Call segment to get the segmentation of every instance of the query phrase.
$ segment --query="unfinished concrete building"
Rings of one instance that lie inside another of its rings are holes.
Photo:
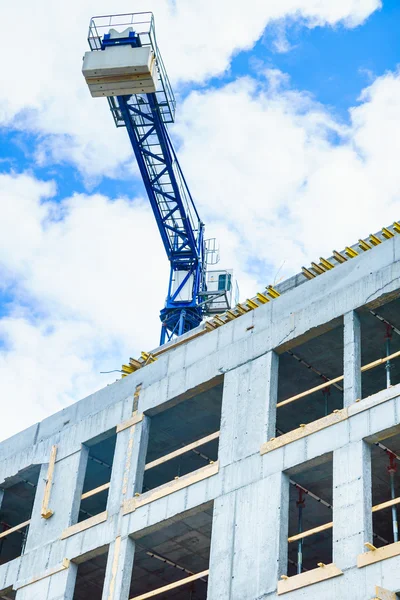
[[[261,294],[126,366],[127,376],[0,444],[0,598],[23,600],[262,600],[283,596],[288,600],[363,600],[395,598],[400,590],[400,545],[397,527],[397,506],[400,501],[400,478],[397,469],[400,451],[400,225],[395,225],[311,266],[298,275]]]

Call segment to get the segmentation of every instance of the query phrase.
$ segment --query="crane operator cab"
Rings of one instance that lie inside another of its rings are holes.
[[[82,71],[89,88],[92,97],[107,97],[156,92],[157,84],[156,63],[154,51],[150,46],[142,46],[138,35],[131,26],[122,32],[111,29],[105,34],[100,42],[102,51],[98,52],[89,51],[84,54]]]

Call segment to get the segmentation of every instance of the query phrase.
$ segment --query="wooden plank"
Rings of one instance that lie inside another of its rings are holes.
[[[102,485],[89,491],[82,494],[81,499],[82,500],[88,498],[108,489],[109,489],[110,485],[110,482],[107,483]]]
[[[116,600],[114,596],[116,579],[117,577],[118,566],[120,553],[121,540],[121,536],[117,536],[114,546],[114,553],[111,572],[111,578],[109,588],[108,600]]]
[[[166,462],[173,459],[194,449],[218,438],[221,433],[218,431],[192,443],[155,460],[145,465],[145,470],[148,470]]]
[[[344,376],[342,375],[333,379],[330,379],[325,382],[324,383],[309,389],[303,392],[289,398],[280,402],[276,406],[277,408],[281,407],[314,393],[318,391],[326,388],[333,384],[343,380]]]
[[[132,416],[127,420],[117,425],[116,430],[117,434],[118,433],[142,421],[144,416],[143,413],[139,413],[135,411]]]
[[[357,560],[357,567],[361,568],[392,557],[400,555],[400,542],[397,542],[390,544],[372,551],[369,551],[365,553],[358,555]]]
[[[277,589],[278,595],[284,594],[288,592],[308,586],[338,576],[343,575],[343,572],[333,563],[313,569],[301,574],[293,576],[278,582]]]
[[[53,445],[51,450],[48,469],[46,482],[44,495],[42,504],[41,513],[41,517],[45,519],[49,518],[53,515],[53,511],[49,507],[49,503],[50,497],[53,481],[54,473],[57,451],[57,445]]]
[[[52,576],[69,568],[70,564],[70,559],[64,558],[62,563],[46,571],[39,575],[26,580],[21,581],[17,581],[14,585],[14,589],[18,590],[29,585],[31,585],[41,580]]]
[[[30,519],[13,527],[7,530],[0,533],[0,539],[3,538],[7,537],[9,535],[18,531],[22,529],[30,524]]]
[[[130,599],[131,600],[148,600],[149,598],[153,598],[159,595],[182,586],[197,580],[204,577],[208,576],[209,572],[208,569],[198,573],[194,574],[183,579],[164,586],[150,592],[145,593]]]
[[[372,511],[373,513],[395,505],[400,503],[400,497],[397,497],[397,498],[390,500],[374,506],[372,507]]]
[[[296,395],[277,403],[277,408],[281,407],[312,394],[325,388],[344,379],[344,375],[328,380],[322,384],[316,386]],[[400,356],[400,350],[386,357],[381,358],[368,364],[361,367],[361,372],[364,372],[383,364]]]
[[[400,356],[400,351],[398,351],[386,357],[381,358],[368,364],[361,367],[361,372],[364,372],[383,364]]]
[[[286,445],[296,440],[301,439],[318,431],[322,430],[335,424],[348,419],[348,413],[347,408],[345,408],[313,422],[291,431],[278,437],[265,442],[261,447],[260,451],[261,455],[265,454],[275,449]]]
[[[106,521],[108,517],[107,510],[101,513],[69,527],[62,532],[60,539],[65,539],[74,535],[97,525]]]
[[[185,475],[176,480],[164,484],[137,497],[131,498],[123,503],[123,514],[125,515],[130,513],[142,506],[169,495],[177,491],[214,475],[219,471],[219,463],[218,462],[208,465],[193,472]]]
[[[398,596],[393,592],[387,590],[381,587],[377,586],[375,588],[375,593],[377,600],[398,600]]]
[[[291,543],[299,540],[313,535],[326,530],[333,528],[333,522],[330,522],[323,525],[314,528],[295,535],[288,538],[288,542]]]

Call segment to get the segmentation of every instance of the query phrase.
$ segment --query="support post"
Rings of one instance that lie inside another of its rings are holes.
[[[344,407],[347,407],[355,402],[357,399],[361,399],[362,392],[361,365],[361,326],[359,316],[354,310],[344,315],[344,386],[343,399]]]
[[[48,473],[48,464],[42,464],[38,482],[26,546],[27,551],[58,538],[62,531],[78,521],[80,504],[88,457],[88,448],[83,445],[81,450],[64,458],[57,462],[57,476],[54,480],[51,492],[51,501],[54,514],[50,519],[43,519],[41,515],[42,505]]]
[[[224,381],[219,450],[219,460],[222,467],[259,452],[262,444],[268,439],[275,436],[277,387],[278,375],[278,355],[272,351],[225,374]]]
[[[372,520],[371,450],[370,446],[362,440],[347,445],[334,451],[333,462],[333,562],[341,569],[346,569],[355,566],[357,562],[357,555],[366,551],[364,546],[366,542],[373,543]]]
[[[102,600],[129,600],[129,593],[134,556],[135,544],[131,538],[118,536],[115,541],[110,544],[109,549],[106,570],[105,581],[103,589]]]
[[[217,498],[214,503],[214,508],[210,560],[210,571],[207,595],[208,600],[253,600],[275,591],[278,578],[287,572],[287,553],[289,478],[283,473],[279,472],[248,486]]]

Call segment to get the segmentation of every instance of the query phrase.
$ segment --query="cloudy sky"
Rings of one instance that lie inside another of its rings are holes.
[[[165,299],[169,266],[134,161],[126,131],[115,128],[105,99],[91,99],[80,70],[89,20],[94,15],[149,10],[155,13],[158,40],[178,101],[176,123],[170,128],[185,175],[210,237],[219,237],[222,267],[233,267],[239,282],[242,299],[298,271],[303,266],[400,218],[400,87],[399,0],[205,0],[72,0],[65,2],[20,0],[1,4],[0,169],[0,395],[2,411],[0,438],[5,438],[116,379],[116,374],[99,374],[117,368],[131,356],[158,346],[160,324],[157,316]]]

